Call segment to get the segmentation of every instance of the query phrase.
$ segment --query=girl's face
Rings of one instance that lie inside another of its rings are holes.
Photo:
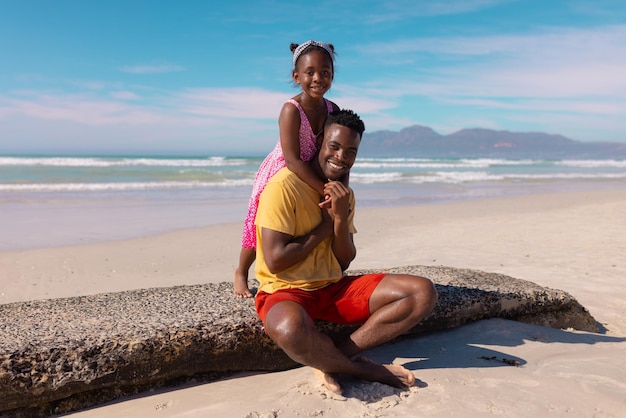
[[[301,86],[303,92],[313,98],[321,99],[330,88],[333,80],[333,63],[326,53],[319,51],[312,51],[299,57],[296,70],[292,74],[295,82]]]

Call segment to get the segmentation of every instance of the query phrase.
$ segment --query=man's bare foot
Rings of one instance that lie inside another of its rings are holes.
[[[415,376],[411,371],[400,365],[392,364],[386,364],[382,366],[386,368],[402,383],[403,387],[412,387],[415,381]]]
[[[312,368],[317,377],[321,380],[322,384],[329,390],[339,395],[342,395],[342,389],[337,380],[333,376],[318,369]]]
[[[248,287],[248,281],[246,276],[238,272],[235,272],[233,284],[234,286],[234,296],[237,298],[250,298],[253,296]]]
[[[361,356],[354,357],[353,361],[361,363],[371,369],[371,373],[363,377],[365,380],[375,381],[399,388],[406,387],[411,387],[415,381],[415,376],[411,371],[400,365],[392,364],[385,364],[381,365],[373,362],[365,357]]]

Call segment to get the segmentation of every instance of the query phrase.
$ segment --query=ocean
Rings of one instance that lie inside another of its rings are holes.
[[[36,247],[66,245],[136,237],[185,228],[243,221],[255,173],[264,157],[212,156],[205,157],[121,156],[0,156],[0,250],[16,250]],[[350,183],[357,195],[357,203],[359,208],[424,204],[547,192],[622,188],[626,186],[626,161],[613,159],[597,160],[486,159],[370,158],[359,157],[351,172]]]

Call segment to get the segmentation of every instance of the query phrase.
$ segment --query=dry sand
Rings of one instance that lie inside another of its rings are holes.
[[[307,367],[282,372],[241,376],[205,384],[190,385],[153,392],[71,415],[81,417],[261,417],[496,416],[518,417],[557,416],[580,417],[626,417],[626,190],[608,191],[552,194],[397,208],[369,209],[357,212],[357,256],[352,269],[418,265],[440,265],[496,272],[570,292],[607,330],[597,334],[551,329],[503,320],[482,321],[450,331],[381,346],[367,354],[375,360],[404,364],[416,374],[417,384],[404,392],[383,385],[344,380],[345,398],[326,392]],[[118,242],[0,253],[0,303],[160,286],[230,281],[238,255],[240,224],[225,224]],[[504,360],[519,361],[520,367],[511,366]]]

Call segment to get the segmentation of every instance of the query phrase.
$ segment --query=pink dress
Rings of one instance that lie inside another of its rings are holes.
[[[242,238],[242,248],[256,248],[256,231],[254,223],[258,206],[259,198],[265,186],[271,177],[282,168],[286,166],[280,142],[279,140],[276,146],[268,155],[261,164],[256,175],[249,203],[248,212],[244,222]],[[300,144],[300,157],[302,161],[310,161],[314,156],[316,152],[316,136],[305,113],[299,103],[293,99],[289,99],[288,102],[293,104],[298,108],[300,116],[299,140]],[[324,99],[326,101],[328,113],[333,111],[332,103],[328,100]]]

